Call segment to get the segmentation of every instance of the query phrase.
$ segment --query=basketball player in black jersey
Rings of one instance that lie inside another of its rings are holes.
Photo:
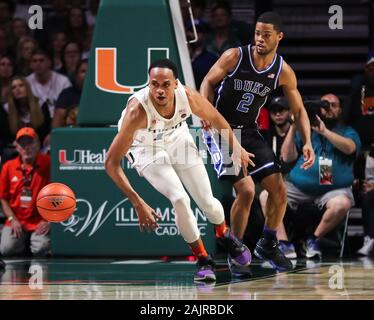
[[[276,237],[276,230],[282,221],[287,205],[287,191],[280,172],[280,166],[274,154],[258,131],[256,122],[260,109],[266,103],[268,95],[279,86],[281,86],[291,108],[297,127],[301,134],[304,144],[303,148],[304,160],[303,169],[311,168],[315,158],[310,139],[310,123],[297,87],[297,82],[295,74],[291,67],[276,52],[280,41],[283,37],[281,19],[276,12],[266,12],[259,17],[256,23],[254,40],[255,44],[227,50],[222,55],[203,80],[200,90],[203,96],[213,102],[216,88],[218,88],[215,106],[226,119],[233,129],[241,129],[241,141],[244,148],[255,155],[254,161],[256,166],[248,170],[249,176],[223,176],[232,181],[236,194],[236,198],[232,206],[230,214],[232,231],[238,238],[242,239],[247,225],[249,214],[255,191],[253,180],[261,183],[262,187],[268,191],[269,195],[266,206],[264,231],[256,245],[255,252],[256,256],[271,263],[273,267],[279,270],[292,269],[292,264],[279,249]],[[202,120],[203,129],[209,129],[211,124]]]

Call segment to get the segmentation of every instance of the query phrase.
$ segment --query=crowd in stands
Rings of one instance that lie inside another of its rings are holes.
[[[0,97],[1,101],[0,114],[1,131],[0,140],[0,155],[3,163],[14,155],[15,136],[17,131],[22,127],[29,126],[35,129],[41,142],[41,150],[49,151],[50,132],[52,127],[76,125],[76,115],[79,105],[79,99],[87,66],[87,60],[89,55],[96,15],[98,10],[99,0],[77,1],[58,0],[46,2],[43,6],[43,28],[33,30],[29,28],[28,23],[30,16],[28,12],[28,5],[9,0],[0,0]]]
[[[50,134],[52,128],[77,125],[77,116],[84,79],[87,68],[94,27],[100,0],[79,0],[75,1],[63,0],[46,1],[41,3],[43,11],[43,28],[34,30],[29,27],[28,22],[31,16],[28,11],[30,4],[26,1],[0,0],[0,157],[1,171],[0,194],[4,227],[1,232],[0,251],[3,256],[21,255],[27,253],[37,256],[46,256],[49,252],[49,223],[43,220],[37,212],[35,204],[37,194],[50,180]]]

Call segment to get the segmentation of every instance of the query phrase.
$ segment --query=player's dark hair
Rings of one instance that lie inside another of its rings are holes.
[[[259,22],[268,24],[272,24],[274,28],[277,32],[281,32],[283,29],[283,25],[282,20],[279,14],[275,12],[271,11],[269,11],[260,15],[256,22]]]
[[[171,60],[167,59],[163,59],[159,60],[152,62],[148,70],[148,75],[152,69],[155,68],[167,68],[171,70],[172,70],[173,74],[176,79],[178,78],[178,73],[177,66]]]

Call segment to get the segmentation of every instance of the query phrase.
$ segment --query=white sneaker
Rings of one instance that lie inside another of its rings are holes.
[[[364,238],[364,242],[362,248],[357,251],[357,254],[365,256],[367,256],[373,251],[374,245],[374,239],[369,237],[370,236],[365,236]]]

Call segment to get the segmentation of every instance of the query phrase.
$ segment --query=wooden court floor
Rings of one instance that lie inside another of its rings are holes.
[[[280,300],[329,300],[374,299],[374,260],[367,258],[337,261],[309,261],[301,260],[295,261],[295,268],[292,272],[278,273],[258,261],[253,261],[251,268],[252,276],[245,279],[232,278],[224,260],[218,261],[217,276],[217,283],[196,285],[192,281],[195,268],[194,262],[182,260],[167,261],[159,260],[126,260],[104,259],[61,259],[52,258],[43,260],[23,259],[5,259],[7,269],[1,274],[0,300],[166,300],[266,300],[271,299]]]

